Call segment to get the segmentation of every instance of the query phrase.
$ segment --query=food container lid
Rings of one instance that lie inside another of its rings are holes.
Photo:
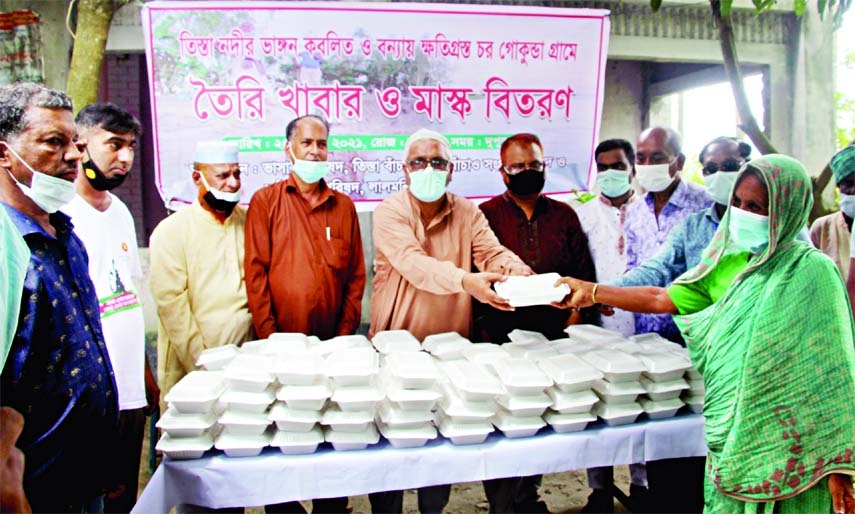
[[[674,352],[666,351],[661,351],[654,353],[638,354],[637,356],[644,365],[646,369],[646,373],[658,374],[684,371],[690,368],[691,364],[689,360]]]
[[[264,339],[244,342],[240,348],[240,354],[276,355],[293,352],[305,351],[306,347],[306,342],[305,337],[300,334],[303,338],[299,340],[279,339]]]
[[[272,421],[308,423],[319,422],[322,416],[321,412],[317,410],[294,409],[281,402],[277,402],[272,407],[268,415],[268,420]]]
[[[561,339],[552,342],[552,347],[556,349],[559,354],[573,354],[577,355],[591,351],[601,349],[603,346],[597,343],[593,343],[575,340],[576,341],[568,339]]]
[[[465,351],[474,344],[465,339],[459,339],[461,340],[439,342],[433,345],[429,351],[431,355],[442,360],[448,360],[462,358]]]
[[[330,354],[344,350],[355,348],[370,348],[373,352],[373,346],[365,336],[361,335],[347,335],[343,336],[337,336],[328,340],[322,341],[312,344],[311,339],[306,348],[310,351],[325,357]]]
[[[559,354],[558,350],[550,344],[540,343],[529,343],[525,344],[513,343],[506,343],[503,348],[507,354],[516,359],[524,359],[532,361],[538,361],[542,359],[551,357]]]
[[[558,273],[547,273],[527,276],[510,276],[504,281],[495,283],[494,288],[499,296],[508,300],[509,304],[514,307],[519,307],[535,305],[547,305],[551,303],[560,301],[570,293],[569,287],[564,283],[555,288],[554,283],[561,277]]]
[[[580,354],[581,358],[605,374],[640,374],[646,370],[644,365],[637,357],[618,350],[595,350]]]
[[[383,423],[378,423],[377,427],[382,435],[387,439],[434,439],[438,436],[436,429],[429,421],[421,425],[409,427],[402,427],[390,425]]]
[[[422,350],[422,346],[418,339],[407,330],[388,330],[376,333],[371,341],[375,348],[380,352],[384,354],[403,352],[417,352]]]
[[[549,388],[546,392],[552,401],[551,407],[556,410],[563,410],[575,407],[579,407],[587,405],[592,406],[600,399],[592,390],[588,389],[582,391],[570,392],[563,392],[554,388]]]
[[[392,376],[396,377],[402,380],[436,381],[439,377],[439,371],[433,358],[427,353],[419,351],[417,352],[409,352],[393,353],[386,356],[385,360],[385,364],[388,368]]]
[[[446,342],[463,341],[468,342],[470,341],[456,332],[446,332],[444,333],[434,334],[426,336],[422,344],[423,349],[431,353],[437,344]]]
[[[341,377],[370,377],[377,374],[379,367],[379,360],[378,355],[372,347],[368,348],[360,347],[358,348],[351,348],[337,351],[326,356],[324,366],[326,375],[332,378]]]
[[[295,400],[317,400],[326,399],[330,397],[332,390],[328,379],[324,378],[317,383],[312,385],[284,385],[280,387],[276,394],[276,399],[284,401]]]
[[[381,400],[385,397],[385,393],[377,384],[372,382],[370,385],[360,386],[336,386],[331,396],[331,400],[338,403],[371,402],[377,402]]]
[[[682,378],[679,378],[675,380],[665,381],[653,381],[646,377],[642,376],[640,380],[640,383],[646,392],[651,393],[664,393],[679,390],[689,389],[689,385],[687,381]]]
[[[219,417],[219,423],[223,425],[248,426],[265,426],[270,424],[267,413],[260,413],[237,411],[227,410]]]
[[[381,376],[386,397],[391,401],[397,403],[408,403],[438,401],[443,395],[434,389],[419,389],[403,388],[400,384],[394,377],[388,376]]]
[[[503,431],[522,430],[531,430],[543,427],[547,423],[539,416],[517,416],[508,411],[500,408],[495,415],[491,418],[491,422],[498,428]]]
[[[457,393],[453,386],[447,385],[443,385],[443,396],[439,402],[440,409],[447,415],[454,418],[481,419],[487,419],[495,413],[498,407],[494,400],[476,401],[466,401]]]
[[[623,341],[627,339],[619,332],[607,329],[591,324],[577,324],[566,327],[564,331],[571,340],[600,344],[608,342]]]
[[[166,411],[160,418],[155,426],[166,431],[174,430],[189,429],[207,430],[216,423],[217,418],[212,412],[202,413],[187,413],[185,414],[179,413],[177,409],[170,407]]]
[[[239,434],[224,432],[217,437],[214,445],[217,449],[222,450],[258,449],[263,448],[269,445],[271,440],[271,435],[267,432],[257,435]]]
[[[549,344],[550,340],[543,334],[539,332],[517,329],[515,329],[507,334],[509,339],[512,343],[523,345],[528,344]]]
[[[600,380],[595,381],[592,387],[594,391],[602,395],[609,396],[639,394],[644,394],[646,391],[638,381],[618,382],[610,382],[601,378]]]
[[[556,383],[562,385],[568,385],[584,383],[603,378],[602,372],[586,361],[574,354],[564,354],[547,358],[539,361],[538,366]]]
[[[206,451],[210,449],[214,446],[214,441],[211,433],[203,433],[202,435],[194,437],[171,437],[165,432],[158,441],[156,445],[155,450],[167,453],[171,452],[192,451]]]
[[[326,425],[358,425],[374,421],[375,414],[374,409],[367,410],[345,411],[341,410],[338,406],[333,406],[326,409],[323,413],[321,419],[321,424]]]
[[[220,366],[228,362],[238,354],[238,347],[234,343],[221,346],[202,350],[197,358],[195,365],[198,367],[207,368],[212,364],[219,364]]]
[[[306,376],[323,375],[323,366],[324,360],[320,355],[307,351],[296,351],[276,355],[271,364],[271,372],[275,374],[292,374]]]
[[[640,344],[659,344],[667,347],[675,345],[679,347],[680,346],[654,332],[650,332],[648,333],[636,334],[629,337],[630,340]]]
[[[302,446],[312,444],[318,444],[324,442],[324,437],[323,432],[320,427],[315,426],[310,430],[306,432],[294,432],[279,430],[273,433],[272,440],[270,446]]]
[[[556,411],[548,410],[543,416],[545,421],[550,424],[566,424],[573,423],[590,422],[595,420],[596,416],[589,412],[562,414]]]
[[[497,398],[496,402],[501,406],[511,411],[523,409],[530,409],[541,408],[545,409],[552,404],[552,400],[546,392],[540,392],[535,394],[526,394],[524,395],[508,393]]]
[[[638,403],[634,402],[618,404],[612,404],[603,402],[599,402],[594,406],[593,413],[604,419],[611,419],[628,416],[639,415],[644,411]]]
[[[476,343],[464,350],[463,356],[469,361],[484,365],[503,359],[511,357],[503,349],[501,345],[490,343]]]
[[[646,413],[655,413],[675,410],[681,408],[684,404],[684,402],[678,398],[656,401],[644,398],[643,398],[638,401]]]
[[[552,379],[534,362],[523,359],[508,359],[495,362],[492,366],[499,378],[507,388],[540,388],[544,389],[553,385]]]
[[[476,435],[485,435],[493,432],[494,428],[492,423],[488,421],[471,421],[461,422],[456,420],[437,412],[435,422],[440,432],[444,437],[449,438]]]
[[[433,415],[430,410],[420,411],[404,410],[396,408],[387,401],[381,402],[377,410],[377,417],[385,424],[393,426],[405,424],[410,425],[421,422],[429,422],[433,420]]]
[[[275,390],[275,386],[268,386],[265,390],[257,392],[252,392],[230,389],[223,393],[220,398],[221,402],[229,404],[260,405],[268,405],[274,402],[276,397]]]
[[[454,361],[445,363],[440,367],[446,375],[453,386],[459,391],[472,394],[496,397],[505,393],[505,389],[500,380],[489,372],[485,367],[478,364],[467,361]]]
[[[246,354],[237,354],[225,368],[225,377],[229,380],[237,380],[255,383],[273,383],[274,377],[270,371],[271,365],[271,361],[270,357],[266,355]]]
[[[309,339],[304,333],[286,332],[276,332],[269,335],[268,339],[289,347],[293,350],[298,350],[305,349],[309,343]]]
[[[210,371],[199,370],[192,371],[180,379],[170,390],[164,397],[165,402],[185,402],[189,401],[202,403],[219,398],[221,394],[225,391],[226,385],[222,371]]]
[[[373,423],[368,425],[366,429],[362,431],[348,432],[337,431],[328,427],[324,427],[324,437],[325,441],[333,443],[366,444],[376,444],[379,440],[379,434],[375,425]]]

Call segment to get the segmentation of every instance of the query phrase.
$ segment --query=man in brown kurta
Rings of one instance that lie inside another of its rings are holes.
[[[350,198],[329,188],[322,177],[326,163],[328,130],[326,122],[310,114],[293,120],[286,130],[287,140],[285,151],[294,164],[288,179],[259,189],[252,198],[246,220],[246,240],[245,277],[250,310],[258,338],[265,338],[274,332],[299,332],[325,339],[354,333],[360,324],[362,297],[366,278],[361,238],[355,206]]]

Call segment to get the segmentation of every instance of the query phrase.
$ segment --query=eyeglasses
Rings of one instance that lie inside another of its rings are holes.
[[[440,158],[433,158],[429,159],[417,158],[407,162],[411,170],[423,170],[429,165],[434,169],[443,171],[447,171],[450,164],[450,161]]]
[[[715,163],[710,163],[703,167],[703,171],[707,174],[713,174],[719,171],[729,172],[733,172],[737,171],[741,168],[742,164],[741,162],[733,160],[728,160],[719,165]]]
[[[503,167],[506,173],[510,175],[515,175],[525,170],[529,170],[530,169],[539,172],[543,171],[545,167],[544,163],[539,161],[535,161],[528,163],[517,163]]]

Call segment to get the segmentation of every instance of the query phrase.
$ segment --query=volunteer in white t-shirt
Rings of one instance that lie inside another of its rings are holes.
[[[129,512],[137,500],[138,476],[146,416],[158,406],[159,392],[145,357],[145,328],[139,288],[143,285],[134,220],[126,205],[110,191],[122,184],[130,172],[141,125],[133,115],[111,103],[98,103],[87,106],[78,113],[76,120],[81,141],[86,143],[81,171],[74,182],[78,196],[63,209],[71,218],[75,232],[84,243],[89,257],[89,270],[98,297],[104,336],[118,388],[120,415],[115,471],[115,487],[105,495],[105,512]]]

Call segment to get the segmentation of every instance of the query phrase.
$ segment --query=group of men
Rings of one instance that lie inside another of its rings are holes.
[[[258,190],[244,208],[238,146],[221,140],[197,143],[191,177],[199,192],[194,203],[164,220],[152,233],[150,287],[158,312],[158,388],[145,360],[139,261],[133,221],[127,208],[110,190],[121,185],[130,170],[141,125],[132,115],[112,104],[88,105],[74,119],[70,99],[63,93],[27,83],[0,87],[0,222],[0,261],[7,272],[0,275],[8,299],[1,303],[3,349],[0,448],[3,511],[84,512],[127,512],[134,503],[145,416],[180,378],[192,370],[201,350],[268,336],[276,332],[299,332],[325,339],[357,333],[366,278],[360,226],[352,200],[326,185],[329,124],[315,114],[296,118],[286,126],[285,151],[293,171],[286,179]],[[542,195],[547,174],[543,146],[536,135],[523,133],[509,137],[501,146],[499,174],[508,191],[478,206],[446,190],[455,172],[450,143],[441,133],[421,128],[406,140],[402,169],[407,188],[382,201],[374,212],[373,235],[376,251],[369,334],[404,328],[420,339],[434,333],[455,331],[474,340],[504,343],[513,328],[535,330],[557,339],[569,323],[600,323],[600,310],[567,311],[547,306],[514,309],[491,288],[507,276],[549,272],[620,285],[666,285],[698,262],[726,207],[738,168],[749,158],[750,148],[734,138],[716,138],[701,151],[705,188],[681,178],[684,161],[678,133],[653,127],[642,132],[635,148],[626,140],[604,140],[596,149],[598,197],[577,208]],[[636,511],[701,511],[702,460],[657,461],[632,467],[631,500]],[[539,476],[484,481],[491,513],[548,512],[538,494]],[[625,334],[654,331],[678,341],[679,335],[666,321],[607,311],[601,323]],[[611,468],[588,470],[592,493],[584,512],[611,512],[614,507]],[[420,488],[417,502],[422,513],[441,513],[449,500],[450,484]],[[386,491],[369,495],[374,513],[402,512],[403,491]],[[348,498],[314,499],[312,512],[346,512]],[[267,506],[267,512],[306,512],[298,502]],[[842,193],[853,173],[834,172]],[[641,197],[632,186],[633,179],[648,192]],[[847,228],[853,215],[844,210]]]

